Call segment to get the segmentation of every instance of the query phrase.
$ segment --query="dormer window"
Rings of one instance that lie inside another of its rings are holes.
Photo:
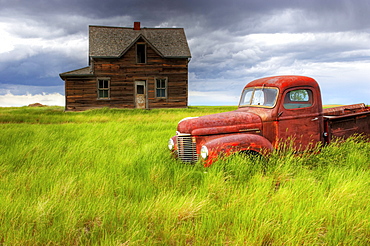
[[[146,46],[147,45],[143,44],[138,43],[136,46],[136,53],[137,63],[141,64],[146,63]]]

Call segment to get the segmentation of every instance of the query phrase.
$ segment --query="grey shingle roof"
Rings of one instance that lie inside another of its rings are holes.
[[[141,28],[141,30],[133,30],[133,28],[119,27],[95,26],[89,26],[89,56],[94,57],[120,57],[141,37],[147,42],[162,56],[166,58],[190,58],[191,56],[190,50],[187,42],[185,33],[183,28]]]
[[[93,76],[93,74],[91,70],[90,66],[86,67],[83,68],[79,69],[78,69],[71,71],[59,74],[61,78],[71,76]]]

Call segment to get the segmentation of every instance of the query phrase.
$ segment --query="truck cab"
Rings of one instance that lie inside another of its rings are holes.
[[[205,162],[205,166],[211,165],[214,160],[221,156],[226,156],[236,152],[248,152],[266,155],[288,143],[297,152],[303,151],[314,148],[319,144],[329,142],[328,135],[323,112],[320,88],[317,82],[313,78],[302,76],[275,76],[255,80],[247,84],[242,91],[238,109],[234,111],[197,117],[187,118],[180,121],[177,127],[176,135],[169,140],[168,147],[178,158],[185,162],[195,162],[202,158]]]
[[[280,144],[284,144],[289,138],[297,151],[306,149],[315,143],[323,141],[323,125],[322,110],[321,93],[318,83],[312,78],[301,76],[279,76],[260,79],[251,82],[245,86],[240,99],[238,111],[256,114],[261,117],[262,125],[262,135],[271,142],[274,149],[278,148]]]

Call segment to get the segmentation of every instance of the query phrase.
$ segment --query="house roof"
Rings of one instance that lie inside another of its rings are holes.
[[[136,41],[142,38],[163,57],[168,58],[190,58],[191,54],[188,45],[185,33],[183,28],[142,28],[139,30],[134,30],[133,28],[123,27],[93,26],[89,26],[89,57],[119,57],[126,53],[127,50],[134,45]]]
[[[75,76],[73,77],[78,76],[84,76],[82,77],[89,76],[93,76],[92,70],[91,70],[90,66],[86,67],[83,68],[79,69],[78,69],[71,71],[59,74],[62,79],[64,77]]]

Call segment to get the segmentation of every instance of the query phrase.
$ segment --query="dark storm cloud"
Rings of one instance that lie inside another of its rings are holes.
[[[1,0],[2,14],[22,14],[26,17],[39,20],[53,25],[53,16],[61,15],[66,16],[64,22],[71,24],[67,16],[83,16],[94,19],[111,18],[117,16],[129,16],[133,19],[144,22],[149,26],[170,20],[176,25],[192,26],[194,21],[202,20],[205,29],[226,29],[234,31],[257,29],[260,23],[264,21],[266,16],[272,13],[284,12],[288,9],[302,11],[295,21],[303,23],[301,28],[314,29],[323,31],[334,28],[338,30],[359,29],[368,28],[370,4],[368,0],[353,1],[349,0],[333,0],[329,1],[315,0],[299,0],[295,1],[287,0],[272,0],[268,1],[252,0],[159,0],[127,0],[123,1],[113,0],[82,0],[78,1],[72,0],[56,0],[52,1],[36,0],[31,1],[25,0],[13,1]],[[300,27],[288,27],[280,26],[281,29],[289,28],[293,31],[299,31]],[[73,28],[73,25],[67,25],[66,28]],[[182,22],[186,19],[188,23]]]
[[[19,61],[11,61],[2,66],[0,71],[1,79],[8,84],[29,85],[34,85],[44,87],[62,85],[61,80],[58,76],[59,72],[64,70],[67,71],[75,69],[75,61],[68,57],[63,57],[63,54],[49,53],[40,53],[35,55],[25,58]],[[63,63],[59,62],[63,60]]]

